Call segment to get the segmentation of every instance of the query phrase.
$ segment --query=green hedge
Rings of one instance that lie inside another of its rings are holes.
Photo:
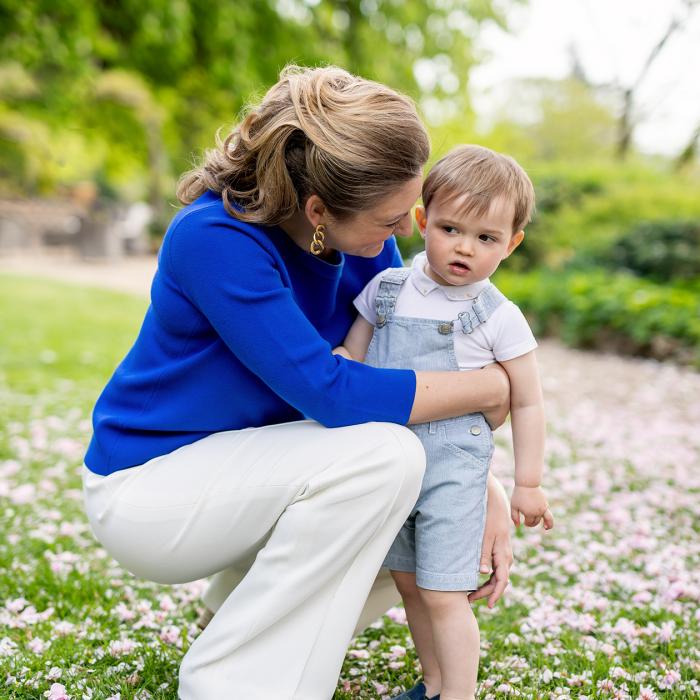
[[[624,269],[637,275],[660,283],[683,280],[700,280],[700,219],[692,220],[672,220],[667,220],[642,222],[633,227],[616,241],[606,250],[595,256],[589,256],[598,265],[607,269]]]
[[[700,221],[699,179],[696,172],[673,174],[644,161],[625,165],[589,166],[576,169],[569,164],[559,168],[536,166],[528,169],[537,193],[537,210],[534,220],[526,229],[525,241],[508,263],[510,269],[526,270],[543,265],[560,269],[579,257],[602,257],[617,241],[639,225],[673,220]]]
[[[544,268],[521,274],[501,269],[493,279],[505,294],[521,307],[531,321],[535,333],[541,335],[557,335],[570,345],[655,357],[659,359],[671,358],[700,366],[700,284],[668,285],[658,284],[623,273],[615,273],[597,268],[581,271],[555,272]]]

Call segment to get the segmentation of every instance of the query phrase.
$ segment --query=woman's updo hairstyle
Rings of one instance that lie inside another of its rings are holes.
[[[177,197],[186,205],[209,189],[221,193],[226,210],[237,219],[270,225],[279,224],[298,212],[310,194],[317,194],[335,217],[340,219],[373,206],[396,187],[418,175],[429,156],[429,139],[411,100],[381,84],[354,76],[338,67],[308,68],[289,66],[282,71],[279,82],[270,89],[259,104],[248,106],[244,120],[223,140],[217,133],[217,148],[207,151],[202,165],[184,174],[179,182]]]

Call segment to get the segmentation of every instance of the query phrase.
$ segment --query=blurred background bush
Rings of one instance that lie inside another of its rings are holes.
[[[480,126],[468,91],[470,72],[485,59],[477,40],[484,28],[496,26],[508,31],[509,10],[518,0],[256,0],[104,0],[0,1],[0,200],[73,201],[92,208],[99,201],[103,220],[114,205],[149,204],[152,250],[156,248],[177,205],[174,195],[176,180],[212,144],[217,128],[231,129],[246,101],[264,92],[287,62],[311,65],[334,63],[414,96],[431,130],[434,161],[457,143],[477,142],[511,154],[529,171],[537,189],[537,213],[521,249],[504,264],[495,281],[526,311],[540,333],[558,334],[569,343],[700,364],[700,167],[696,156],[700,126],[677,153],[651,156],[636,151],[634,135],[645,114],[635,98],[651,67],[689,22],[697,2],[682,0],[632,82],[595,85],[573,52],[569,76],[558,80],[537,78],[511,81],[502,112],[485,127]],[[419,236],[401,243],[407,257],[420,247]]]

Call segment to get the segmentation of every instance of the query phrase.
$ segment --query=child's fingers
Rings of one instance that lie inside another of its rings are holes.
[[[554,525],[554,519],[550,509],[548,507],[543,516],[544,529],[547,530],[552,529]]]
[[[519,510],[518,509],[511,506],[511,517],[512,521],[516,527],[519,527],[521,523],[521,514]]]
[[[541,516],[526,516],[524,520],[524,524],[528,527],[533,527],[537,526],[540,522],[542,518]]]

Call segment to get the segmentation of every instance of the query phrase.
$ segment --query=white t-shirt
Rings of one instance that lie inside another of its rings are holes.
[[[480,325],[471,334],[463,333],[459,322],[454,325],[454,343],[456,359],[461,370],[479,369],[494,362],[514,359],[535,349],[537,344],[527,321],[518,307],[508,300],[499,305],[486,322]],[[424,252],[415,256],[410,274],[402,286],[396,302],[395,315],[447,321],[456,320],[459,313],[470,308],[471,304],[464,302],[475,298],[488,283],[489,279],[462,286],[441,285],[428,277],[424,270],[427,260]],[[372,325],[376,324],[375,300],[384,271],[376,275],[356,298],[354,304],[360,314]]]

